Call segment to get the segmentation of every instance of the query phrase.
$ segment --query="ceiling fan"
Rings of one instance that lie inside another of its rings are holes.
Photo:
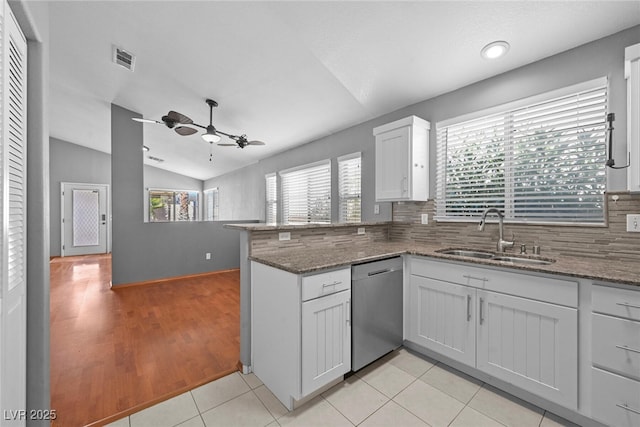
[[[163,124],[169,128],[175,130],[180,136],[188,136],[197,132],[196,127],[207,130],[202,136],[203,140],[212,144],[221,141],[220,135],[223,135],[234,141],[234,143],[219,143],[218,146],[236,146],[239,148],[243,148],[249,145],[265,145],[264,141],[248,140],[245,134],[239,135],[234,135],[220,131],[219,129],[215,128],[212,122],[213,114],[213,108],[218,106],[217,102],[211,99],[206,99],[206,102],[210,109],[210,121],[208,126],[204,126],[193,122],[189,117],[175,111],[169,111],[166,115],[162,116],[161,121],[141,118],[132,118],[132,120],[145,123],[152,123]]]

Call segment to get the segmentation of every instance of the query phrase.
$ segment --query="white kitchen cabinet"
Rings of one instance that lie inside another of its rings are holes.
[[[477,355],[476,367],[482,371],[569,408],[577,408],[577,362],[578,346],[577,309],[483,290],[477,290],[478,302]]]
[[[475,310],[476,290],[470,287],[455,284],[435,279],[412,275],[410,286],[410,297],[408,339],[427,348],[442,354],[454,360],[473,366],[475,362],[476,329]]]
[[[640,425],[640,291],[594,285],[592,293],[592,402],[592,417],[613,426],[627,427]]]
[[[573,281],[536,276],[461,264],[456,264],[413,256],[410,261],[410,305],[407,323],[408,340],[421,346],[569,408],[576,409],[578,398],[578,344],[577,283]]]
[[[636,44],[625,48],[625,77],[627,81],[627,145],[630,158],[630,166],[627,171],[628,190],[632,192],[640,192],[640,44]]]
[[[306,396],[337,378],[350,371],[351,352],[350,302],[351,296],[349,290],[337,293],[307,301],[302,304],[302,395]]]
[[[344,375],[350,371],[351,334],[350,315],[351,285],[351,272],[349,268],[321,272],[306,276],[298,275],[252,261],[251,288],[252,369],[255,374],[288,409],[294,409],[294,403]]]
[[[375,137],[375,187],[376,201],[427,201],[429,196],[429,172],[428,147],[430,123],[414,115],[406,118],[374,128],[373,133]]]

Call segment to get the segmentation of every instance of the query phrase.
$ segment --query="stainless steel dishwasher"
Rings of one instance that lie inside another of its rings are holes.
[[[356,371],[402,345],[403,337],[403,286],[402,257],[396,257],[352,266],[352,370]]]

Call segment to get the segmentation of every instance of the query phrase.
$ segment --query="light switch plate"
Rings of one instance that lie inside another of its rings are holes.
[[[357,232],[358,235],[364,235],[365,233],[365,228],[363,227],[358,227]]]
[[[208,251],[205,255],[205,259],[207,260],[211,260],[211,253],[209,252]]]
[[[640,232],[640,214],[628,214],[627,216],[626,214],[627,222],[627,231],[630,232]]]
[[[376,214],[376,215],[380,214],[380,209],[379,204],[375,204],[374,207],[374,214]]]
[[[291,233],[289,232],[280,232],[279,235],[279,240],[282,241],[289,241],[291,238]]]
[[[428,224],[428,214],[421,214],[421,224]]]

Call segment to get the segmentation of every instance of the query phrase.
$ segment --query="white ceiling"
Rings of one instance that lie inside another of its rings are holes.
[[[200,124],[208,125],[208,107],[204,98],[212,98],[220,104],[214,111],[214,124],[219,130],[268,142],[266,146],[250,146],[244,149],[213,146],[214,163],[209,162],[209,145],[197,135],[182,137],[162,125],[144,124],[144,143],[152,149],[149,154],[166,160],[161,164],[145,159],[148,164],[205,180],[400,108],[473,83],[628,28],[640,23],[640,1],[629,1],[422,1],[330,2],[106,1],[51,2],[50,6],[51,136],[102,151],[110,153],[110,103],[116,104],[157,120],[170,110],[179,111]],[[479,57],[482,46],[495,40],[507,40],[512,46],[507,56],[492,62]],[[137,56],[134,73],[111,63],[112,44],[128,50]]]

